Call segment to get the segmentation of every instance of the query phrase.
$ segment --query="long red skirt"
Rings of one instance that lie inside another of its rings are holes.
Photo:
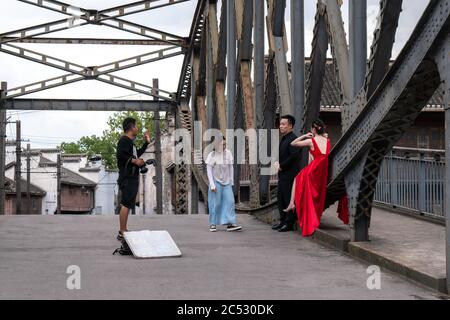
[[[295,204],[300,228],[304,237],[312,236],[319,227],[321,218],[324,210],[328,178],[328,155],[322,157],[318,157],[299,173],[295,180],[296,185],[295,194]],[[348,203],[347,196],[343,196],[339,203],[338,210],[339,218],[347,225],[349,220]]]

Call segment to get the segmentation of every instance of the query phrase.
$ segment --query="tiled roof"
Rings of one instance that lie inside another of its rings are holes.
[[[61,170],[61,183],[67,185],[81,186],[90,187],[95,187],[96,183],[86,178],[85,178],[78,174],[66,168],[62,167]]]
[[[16,192],[16,181],[13,180],[6,177],[5,178],[5,192],[8,194],[15,194]],[[38,187],[30,183],[30,194],[33,195],[42,196],[42,197],[46,195],[46,192]],[[25,180],[21,179],[21,192],[22,194],[26,194],[27,188],[27,183]]]
[[[61,183],[67,185],[81,186],[90,187],[95,187],[96,183],[62,166],[61,171]],[[39,164],[39,166],[49,167],[56,167],[57,163],[50,160],[42,156],[41,156]]]
[[[40,158],[39,163],[39,167],[56,167],[57,165],[57,163],[41,155]]]

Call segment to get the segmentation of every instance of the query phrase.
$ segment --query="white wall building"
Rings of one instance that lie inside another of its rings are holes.
[[[91,181],[96,183],[95,194],[95,202],[93,214],[104,215],[115,215],[118,199],[118,188],[117,184],[118,172],[106,170],[101,160],[91,161],[83,154],[63,155],[61,158],[63,167]],[[42,201],[42,214],[55,214],[57,206],[57,157],[61,149],[32,149],[30,153],[30,160],[31,183],[44,190],[46,194]],[[173,133],[174,125],[172,120],[169,125],[169,132],[162,133],[161,141],[162,151],[163,187],[163,210],[164,214],[174,213],[174,206],[172,202],[173,196],[173,175],[166,170],[173,162],[174,154],[174,146],[173,137],[169,134]],[[148,173],[140,176],[139,200],[140,206],[136,208],[136,214],[140,215],[144,214],[148,215],[155,214],[156,208],[155,166],[148,166]],[[6,146],[6,159],[7,169],[5,175],[9,178],[14,180],[14,163],[16,159],[14,143],[10,142]],[[154,143],[152,143],[142,157],[145,160],[154,159]],[[22,179],[26,180],[26,151],[24,150],[22,156]]]
[[[95,196],[95,206],[93,214],[102,214],[111,215],[115,214],[115,208],[117,196],[117,172],[107,171],[100,161],[93,162],[89,162],[86,155],[62,155],[62,166],[67,169],[79,175],[96,183]],[[31,183],[46,191],[46,194],[42,201],[42,215],[48,215],[55,214],[57,207],[57,157],[60,152],[60,149],[33,149],[30,153],[30,173]],[[6,147],[7,154],[5,176],[13,180],[15,177],[15,163],[16,159],[15,150],[15,145],[9,143]],[[21,158],[22,166],[22,179],[26,180],[27,160],[26,154],[24,151]]]

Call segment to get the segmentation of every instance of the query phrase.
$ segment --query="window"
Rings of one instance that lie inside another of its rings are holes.
[[[422,128],[418,131],[417,142],[417,147],[420,149],[430,149],[430,135],[429,131],[424,128]]]

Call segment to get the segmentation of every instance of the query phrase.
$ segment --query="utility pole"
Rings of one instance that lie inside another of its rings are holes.
[[[30,192],[31,186],[31,179],[30,156],[30,144],[27,144],[26,162],[27,166],[27,183],[26,187],[27,201],[27,214],[31,214],[31,190]]]
[[[155,169],[156,181],[156,206],[157,206],[156,210],[158,215],[163,215],[163,200],[162,195],[163,191],[162,184],[163,175],[162,177],[162,163],[161,138],[160,117],[160,113],[158,108],[155,114],[154,118],[155,130],[155,155],[156,165]],[[158,79],[153,79],[153,93],[156,94],[158,93],[159,83]],[[159,100],[155,96],[154,100]]]
[[[5,102],[7,86],[7,82],[1,82],[0,87],[0,215],[5,215],[5,154],[6,150],[5,149],[6,127],[6,117]]]
[[[58,154],[57,157],[57,214],[60,215],[61,213],[61,167],[62,163],[61,158],[61,154]]]
[[[22,162],[21,157],[22,153],[21,144],[21,123],[20,121],[16,121],[16,164],[15,169],[16,191],[16,215],[18,215],[22,214],[22,185],[21,180],[22,182],[21,176]]]

